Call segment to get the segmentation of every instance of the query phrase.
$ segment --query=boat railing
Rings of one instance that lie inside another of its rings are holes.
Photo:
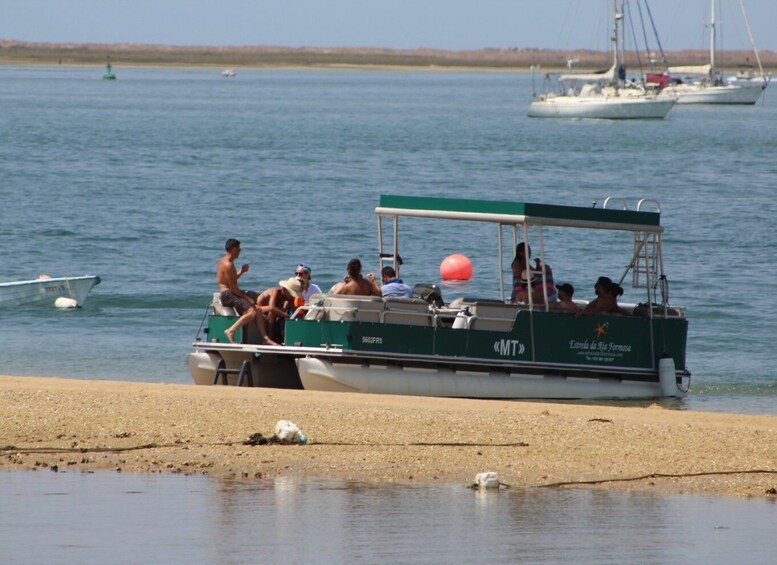
[[[610,202],[619,203],[622,210],[627,210],[628,208],[626,199],[621,197],[615,197],[611,196],[606,198],[603,202],[602,207],[607,210]]]
[[[418,299],[340,296],[326,296],[311,304],[299,307],[291,314],[291,319],[303,319],[308,321],[354,322],[433,327],[444,327],[465,328],[470,330],[508,332],[513,329],[519,312],[533,310],[531,305],[524,303],[504,303],[497,301],[459,298],[444,306],[437,307]],[[667,307],[654,304],[652,310],[645,304],[619,304],[621,315],[639,317],[684,317],[684,309],[675,307]],[[580,311],[589,303],[583,300],[576,300],[575,303]],[[545,312],[544,306],[534,305],[534,311]],[[458,316],[466,311],[466,315]]]

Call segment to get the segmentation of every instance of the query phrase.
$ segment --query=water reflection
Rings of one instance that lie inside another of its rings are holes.
[[[379,486],[331,481],[301,480],[287,477],[251,482],[223,481],[197,477],[96,473],[4,472],[0,474],[0,541],[4,550],[3,562],[96,564],[113,563],[219,564],[278,563],[291,564],[326,563],[613,563],[636,562],[672,564],[743,562],[769,562],[777,546],[771,534],[777,515],[775,505],[766,501],[683,495],[662,496],[591,490],[532,490],[471,491],[463,485],[411,486]]]

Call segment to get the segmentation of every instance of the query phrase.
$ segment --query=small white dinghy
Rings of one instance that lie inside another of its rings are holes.
[[[31,305],[54,306],[61,308],[70,308],[79,306],[83,304],[92,288],[101,282],[100,277],[95,275],[87,275],[72,277],[50,277],[45,274],[36,279],[30,280],[0,283],[0,307],[5,306]]]

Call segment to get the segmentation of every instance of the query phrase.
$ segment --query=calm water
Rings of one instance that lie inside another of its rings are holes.
[[[585,491],[504,490],[497,492],[474,492],[462,486],[380,487],[349,483],[280,479],[249,484],[219,482],[193,477],[39,472],[30,474],[0,473],[0,536],[4,562],[34,565],[56,563],[87,565],[153,563],[197,565],[275,563],[291,564],[390,563],[400,564],[543,563],[651,564],[677,565],[773,562],[777,544],[773,535],[777,507],[772,502],[687,496],[662,496]]]
[[[381,193],[485,198],[588,205],[609,195],[660,200],[665,224],[665,260],[674,304],[687,306],[690,323],[688,366],[693,373],[691,396],[668,404],[678,409],[777,414],[777,381],[773,350],[777,301],[773,299],[777,161],[777,110],[768,91],[764,104],[749,108],[682,107],[660,122],[542,121],[525,118],[531,92],[530,76],[493,73],[430,73],[242,71],[236,79],[223,79],[218,71],[116,69],[119,81],[100,81],[103,69],[0,68],[0,280],[93,273],[104,278],[81,310],[28,309],[0,310],[0,374],[189,383],[185,360],[214,287],[214,266],[228,237],[240,238],[251,271],[240,280],[243,287],[261,289],[291,275],[298,261],[312,265],[315,282],[325,288],[339,279],[349,258],[360,255],[369,270],[377,268],[374,208]],[[553,562],[710,563],[767,562],[773,555],[774,506],[765,502],[576,491],[511,491],[479,496],[458,486],[410,488],[285,481],[240,485],[195,478],[3,472],[0,476],[0,539],[8,562],[126,563]],[[474,261],[475,277],[464,286],[443,288],[447,298],[457,294],[497,295],[493,232],[486,227],[404,221],[402,234],[403,278],[410,283],[439,281],[438,264],[449,252],[464,252]],[[601,274],[618,277],[625,262],[623,241],[548,232],[547,258],[560,282],[574,283],[579,297],[591,297],[593,281]],[[644,301],[627,288],[626,301]]]
[[[215,70],[117,69],[119,81],[99,81],[103,69],[0,68],[0,195],[0,261],[3,281],[41,275],[97,273],[103,280],[80,311],[18,310],[0,312],[0,369],[2,373],[189,383],[185,360],[214,286],[214,265],[228,236],[240,238],[251,270],[240,282],[244,287],[262,289],[289,275],[300,260],[313,266],[315,282],[326,288],[339,279],[349,258],[360,255],[368,269],[376,269],[375,207],[381,193],[523,200],[588,205],[609,195],[660,200],[665,226],[665,260],[674,304],[687,306],[690,323],[688,367],[693,372],[692,393],[681,409],[777,414],[777,383],[773,351],[777,303],[771,292],[776,275],[774,218],[777,213],[777,113],[770,90],[758,107],[677,107],[666,121],[628,122],[529,120],[525,115],[532,88],[529,75],[489,73],[432,73],[241,71],[237,79],[225,79]],[[403,278],[410,282],[439,282],[438,264],[449,252],[463,252],[472,258],[477,272],[469,284],[445,292],[497,296],[493,227],[405,221],[402,232]],[[584,233],[550,234],[546,237],[547,257],[560,281],[573,283],[579,297],[591,297],[593,280],[602,273],[619,278],[627,249]],[[643,295],[627,289],[626,301],[644,301]]]

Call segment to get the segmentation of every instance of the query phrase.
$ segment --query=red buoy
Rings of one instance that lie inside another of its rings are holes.
[[[473,271],[473,267],[471,262],[466,256],[459,254],[454,254],[445,258],[440,265],[440,274],[443,280],[468,280],[472,277]]]

